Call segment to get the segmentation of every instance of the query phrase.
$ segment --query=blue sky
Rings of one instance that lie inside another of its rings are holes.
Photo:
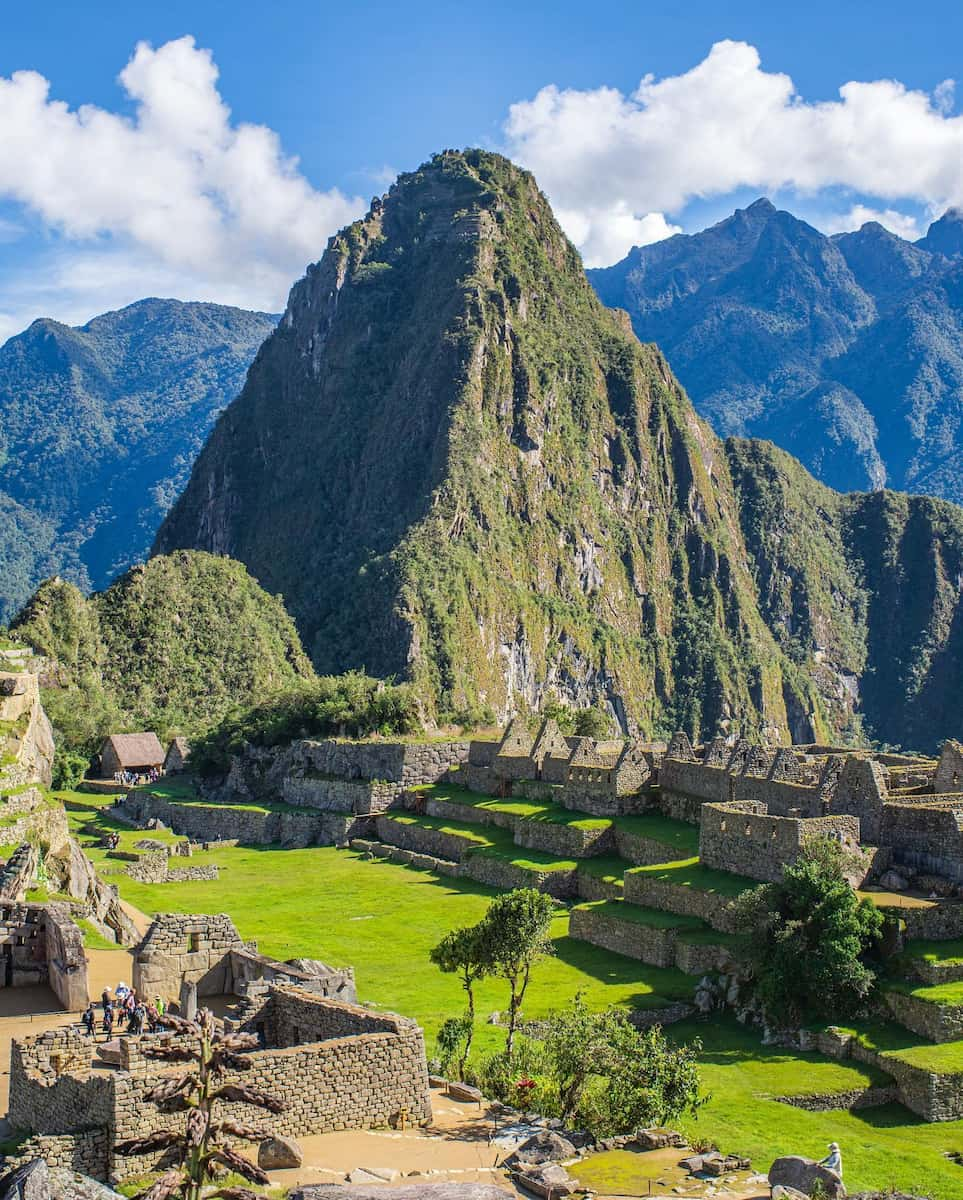
[[[699,228],[764,192],[831,232],[874,216],[914,237],[943,206],[963,202],[963,130],[952,85],[963,37],[963,4],[932,3],[920,19],[890,3],[592,3],[389,4],[165,0],[165,4],[52,1],[40,6],[6,6],[0,61],[0,335],[13,333],[39,314],[77,321],[145,294],[162,293],[277,309],[291,280],[323,249],[324,240],[391,177],[444,147],[480,144],[507,151],[533,168],[588,263],[612,262],[636,242]],[[843,84],[898,81],[856,90],[840,101]],[[145,42],[122,85],[117,78]]]

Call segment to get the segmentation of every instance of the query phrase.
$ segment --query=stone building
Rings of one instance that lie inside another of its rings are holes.
[[[165,774],[175,774],[184,772],[188,767],[190,755],[190,746],[188,740],[184,737],[174,737],[168,747],[164,760],[163,767]]]
[[[911,755],[877,754],[813,745],[768,749],[740,741],[730,747],[718,740],[696,750],[683,733],[674,736],[660,767],[660,804],[667,815],[700,824],[700,857],[708,864],[767,881],[778,878],[782,867],[797,858],[802,840],[827,833],[866,850],[866,868],[872,875],[892,863],[963,884],[963,746],[947,741],[938,761]]]
[[[88,1001],[87,964],[81,931],[71,918],[69,906],[61,903],[17,903],[0,899],[0,986],[12,988],[45,984],[51,988],[66,1011],[77,1012],[83,1009]]]
[[[128,734],[114,734],[106,738],[100,750],[101,774],[106,778],[111,778],[117,773],[125,770],[143,774],[153,769],[160,770],[164,765],[165,753],[157,735],[151,732]]]
[[[378,1013],[287,984],[274,983],[249,998],[229,1026],[257,1033],[263,1048],[246,1053],[252,1066],[248,1071],[225,1074],[224,1083],[240,1082],[283,1099],[285,1110],[275,1115],[248,1104],[232,1105],[233,1119],[289,1138],[332,1131],[428,1122],[431,1112],[423,1034],[415,1022],[389,1013]],[[31,1134],[32,1153],[45,1154],[48,1141],[60,1159],[98,1179],[134,1177],[160,1164],[162,1153],[123,1158],[113,1148],[117,1142],[169,1127],[171,1116],[143,1097],[161,1078],[166,1065],[144,1055],[144,1050],[157,1036],[127,1037],[120,1042],[120,1063],[114,1069],[92,1062],[93,1043],[81,1030],[67,1026],[35,1037],[14,1040],[11,1049],[9,1119],[13,1128]]]
[[[470,790],[492,795],[505,796],[514,794],[534,799],[550,799],[565,807],[605,817],[640,810],[652,804],[647,788],[657,777],[659,749],[630,742],[601,742],[588,737],[564,737],[553,719],[545,719],[533,733],[524,718],[516,718],[508,727],[499,742],[473,741],[469,746],[467,762],[457,777]]]
[[[150,997],[159,996],[167,1001],[230,995],[242,997],[261,986],[277,982],[291,983],[322,996],[349,1003],[357,1000],[353,970],[332,968],[313,960],[297,960],[291,963],[281,963],[259,954],[255,943],[243,941],[230,918],[225,915],[189,915],[168,913],[157,916],[134,952],[132,983],[138,994]]]

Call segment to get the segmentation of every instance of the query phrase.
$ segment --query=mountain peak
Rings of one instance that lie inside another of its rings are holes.
[[[925,236],[915,244],[932,253],[941,254],[948,258],[963,257],[963,209],[951,207],[936,221],[931,224]]]

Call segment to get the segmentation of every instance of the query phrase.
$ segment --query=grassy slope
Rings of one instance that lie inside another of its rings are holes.
[[[216,861],[222,870],[219,881],[146,886],[116,875],[123,897],[144,910],[229,912],[243,936],[257,938],[262,951],[282,958],[312,954],[336,964],[354,964],[362,997],[416,1017],[426,1028],[429,1046],[441,1020],[462,1008],[458,983],[427,965],[427,951],[450,927],[478,919],[487,905],[490,890],[461,881],[443,880],[389,863],[360,861],[354,854],[324,848],[290,851],[244,847],[195,856],[195,862]],[[847,1182],[851,1188],[892,1185],[945,1200],[963,1200],[963,1174],[941,1157],[941,1151],[963,1144],[963,1122],[927,1126],[896,1105],[857,1113],[809,1113],[777,1103],[772,1096],[849,1090],[878,1081],[872,1068],[761,1046],[757,1036],[732,1022],[694,1022],[672,1027],[673,1037],[703,1039],[702,1074],[710,1099],[697,1120],[686,1123],[693,1136],[711,1137],[727,1148],[745,1150],[764,1168],[777,1155],[793,1152],[819,1156],[830,1139],[840,1140],[847,1155]],[[691,994],[692,980],[674,971],[652,968],[567,938],[567,917],[561,911],[554,924],[556,956],[536,969],[525,1009],[528,1016],[539,1017],[582,988],[593,1004],[619,1003],[646,1006]],[[505,1006],[504,988],[488,980],[479,988],[479,1012],[483,1015]],[[498,1047],[502,1035],[490,1025],[479,1024],[478,1039],[481,1050]],[[105,830],[113,822],[86,811],[70,813],[74,825],[95,818]],[[143,832],[121,829],[121,849],[129,849]],[[87,851],[101,867],[119,869],[100,849]]]

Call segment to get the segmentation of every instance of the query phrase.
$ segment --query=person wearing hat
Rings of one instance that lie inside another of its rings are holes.
[[[825,1167],[837,1174],[842,1182],[842,1164],[840,1146],[835,1142],[831,1142],[828,1147],[830,1152],[828,1156],[820,1161],[819,1165]]]

